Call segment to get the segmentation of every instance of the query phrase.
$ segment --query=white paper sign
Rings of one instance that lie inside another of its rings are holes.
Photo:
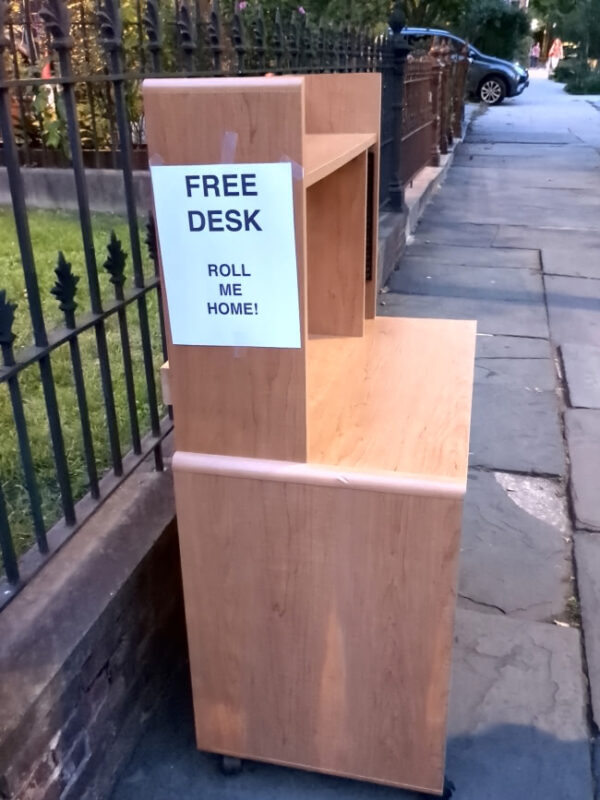
[[[151,170],[157,224],[173,344],[288,348],[301,347],[295,242],[291,163],[185,166],[153,166]]]

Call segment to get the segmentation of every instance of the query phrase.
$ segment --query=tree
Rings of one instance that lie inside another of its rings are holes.
[[[522,40],[529,32],[529,21],[525,12],[502,0],[471,0],[466,4],[458,21],[458,27],[461,34],[474,45],[486,53],[510,60],[514,58],[516,52]]]

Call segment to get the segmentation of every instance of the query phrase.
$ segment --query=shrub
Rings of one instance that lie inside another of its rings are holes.
[[[589,68],[586,62],[582,60],[568,59],[559,63],[551,78],[560,83],[567,83],[578,77],[582,78],[589,74]]]
[[[565,89],[569,94],[600,94],[600,70],[596,69],[583,74],[576,75],[570,80],[568,80]]]

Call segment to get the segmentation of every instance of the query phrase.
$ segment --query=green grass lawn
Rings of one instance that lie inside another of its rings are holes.
[[[90,310],[88,289],[78,215],[74,213],[38,210],[30,212],[29,220],[41,297],[47,329],[63,324],[64,318],[57,301],[49,292],[55,282],[54,272],[58,251],[62,250],[74,273],[80,276],[76,298],[78,304],[77,315]],[[20,373],[19,382],[24,402],[30,442],[42,499],[45,523],[47,529],[62,516],[44,401],[38,366],[33,365]],[[0,479],[8,508],[12,534],[18,552],[23,552],[33,541],[28,499],[24,484],[12,411],[7,384],[0,384],[0,429],[2,433],[0,452]],[[80,418],[76,400],[68,344],[54,350],[51,359],[74,497],[81,498],[89,489],[82,446]],[[9,300],[18,304],[13,330],[16,336],[15,351],[32,344],[31,327],[20,256],[11,208],[0,208],[0,290],[5,289]],[[90,329],[79,337],[96,458],[100,476],[110,465],[105,414],[94,331]],[[130,450],[131,440],[118,317],[113,314],[106,323],[106,329],[122,453]],[[103,302],[114,298],[114,289],[103,266],[107,254],[106,247],[112,229],[121,240],[125,251],[130,252],[128,227],[124,217],[106,214],[93,214],[94,238]],[[149,425],[137,307],[136,303],[128,305],[127,318],[132,354],[138,416],[141,434],[147,432]],[[162,362],[162,356],[156,291],[146,294],[156,370]],[[153,267],[143,242],[145,232],[142,221],[140,227],[145,275],[153,276]],[[132,286],[132,263],[128,255],[125,270],[127,281],[124,288]]]

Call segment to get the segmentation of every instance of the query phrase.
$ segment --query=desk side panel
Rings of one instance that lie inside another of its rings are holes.
[[[178,469],[175,478],[198,748],[366,780],[439,793],[443,782],[446,719],[462,500],[454,498],[422,497],[197,474]]]
[[[348,336],[362,336],[364,332],[365,282],[365,249],[367,154],[364,152],[347,164],[308,188],[306,193],[307,217],[308,330],[310,334]]]
[[[305,195],[301,180],[294,180],[294,210],[302,343],[301,349],[174,346],[168,331],[171,398],[176,418],[175,438],[178,448],[192,451],[284,459],[302,461],[306,459],[306,324]],[[302,163],[304,120],[304,99],[302,78],[289,78],[275,83],[265,79],[251,79],[246,83],[240,79],[208,79],[152,80],[144,82],[144,102],[150,163],[169,164],[219,164],[225,156],[238,163],[260,163],[277,162],[285,158]],[[163,292],[166,316],[168,320],[167,297]],[[235,140],[233,151],[225,153],[229,146]]]
[[[381,75],[377,73],[357,73],[353,74],[313,74],[304,76],[306,95],[306,133],[376,133],[377,141],[373,149],[373,157],[371,219],[372,240],[371,255],[371,280],[366,282],[365,305],[365,318],[373,318],[376,314],[377,267],[379,208],[380,144],[381,108]]]

